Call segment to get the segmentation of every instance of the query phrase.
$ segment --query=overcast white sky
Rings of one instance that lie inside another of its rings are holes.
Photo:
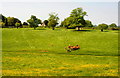
[[[38,16],[36,17],[42,20],[42,21],[46,19],[48,19],[49,15],[48,14],[52,12],[54,12],[58,13],[60,20],[60,21],[64,20],[64,18],[68,17],[71,11],[76,8],[80,7],[84,8],[82,9],[87,12],[88,16],[85,17],[86,20],[88,20],[92,21],[93,24],[97,24],[97,25],[101,23],[104,23],[109,24],[114,23],[118,24],[118,0],[103,0],[105,1],[99,0],[88,0],[90,1],[86,0],[82,1],[83,0],[57,0],[59,1],[55,0],[28,0],[30,1],[26,0],[2,0],[1,4],[1,8],[0,9],[3,9],[0,12],[1,13],[5,16],[7,17],[9,16],[18,18],[23,22],[30,18],[31,14],[32,15]]]
[[[118,2],[120,0],[0,0],[3,2],[24,2],[22,1],[27,2]]]

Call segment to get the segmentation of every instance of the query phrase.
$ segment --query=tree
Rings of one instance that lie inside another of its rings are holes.
[[[22,26],[22,25],[21,21],[17,18],[11,17],[7,17],[7,18],[1,14],[0,15],[0,21],[6,24],[5,25],[4,27],[11,26],[15,26],[16,21],[17,22],[21,24],[19,25]]]
[[[85,20],[86,24],[85,23],[85,27],[93,27],[92,22],[88,20]]]
[[[50,13],[49,16],[48,21],[55,20],[58,22],[59,19],[58,14],[57,14],[54,12]]]
[[[71,17],[66,17],[68,18],[64,19],[65,20],[61,22],[61,26],[64,27],[68,28],[66,29],[70,28],[74,28],[70,25],[74,24],[74,19]]]
[[[44,20],[43,22],[45,25],[45,27],[48,26],[48,20]]]
[[[14,19],[14,17],[7,17],[7,22],[8,26],[15,26]]]
[[[118,26],[114,23],[113,23],[109,25],[110,28],[114,28]]]
[[[23,24],[23,28],[26,28],[30,27],[27,22],[23,22],[22,26]]]
[[[77,9],[73,9],[70,15],[71,17],[75,17],[79,18],[83,17],[87,15],[87,13],[85,11],[84,12],[82,8],[75,8]]]
[[[20,25],[20,23],[16,22],[15,25],[17,28],[17,30]]]
[[[107,29],[108,27],[108,25],[103,23],[104,24],[99,24],[98,27],[99,28],[101,29],[101,32],[103,32],[103,29]]]
[[[48,19],[48,25],[50,28],[51,26],[54,31],[56,25],[58,24],[58,20],[59,20],[58,14],[57,14],[53,12],[54,13],[50,13],[49,15],[50,17]]]
[[[23,25],[28,25],[28,23],[27,22],[23,22]]]
[[[5,24],[6,27],[7,25],[7,18],[1,14],[0,15],[0,22],[6,23]]]
[[[84,12],[82,8],[75,8],[77,9],[73,9],[70,15],[70,17],[73,17],[74,21],[73,19],[74,22],[72,23],[77,24],[74,26],[79,28],[78,29],[79,31],[80,27],[84,27],[86,23],[85,24],[84,16],[88,15],[87,14],[85,11]]]
[[[11,17],[7,17],[7,25],[10,26],[17,26],[14,24],[19,23],[20,23],[20,26],[22,26],[22,25],[21,21],[17,18]]]
[[[20,26],[22,26],[22,25],[21,21],[17,18],[14,18],[14,23],[20,23]]]
[[[55,27],[57,24],[58,24],[56,20],[52,19],[54,20],[50,20],[48,24],[48,26],[52,27],[53,31]]]
[[[73,9],[69,17],[68,17],[63,21],[62,22],[62,26],[66,27],[67,28],[76,28],[77,27],[79,31],[80,27],[84,27],[86,23],[84,19],[84,15],[85,16],[88,14],[84,11],[83,10],[82,8],[75,8],[77,9]]]
[[[37,16],[31,15],[31,18],[26,21],[31,25],[29,26],[34,27],[35,30],[38,26],[38,24],[41,24],[41,20],[37,18],[35,17]]]

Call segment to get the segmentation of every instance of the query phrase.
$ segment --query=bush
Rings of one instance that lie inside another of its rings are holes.
[[[108,29],[110,30],[119,30],[119,28],[115,27],[111,28]]]
[[[20,27],[20,23],[16,22],[15,25],[17,28]]]
[[[0,28],[5,28],[5,23],[4,22],[0,22]]]

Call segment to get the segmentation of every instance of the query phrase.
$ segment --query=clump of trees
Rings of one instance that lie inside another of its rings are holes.
[[[63,19],[65,20],[61,22],[61,27],[66,27],[67,29],[70,28],[76,28],[77,27],[79,31],[81,27],[93,27],[92,22],[88,20],[86,20],[85,21],[84,16],[87,16],[87,12],[83,11],[83,9],[81,8],[75,8],[77,9],[73,9],[70,15],[70,16],[65,19]]]
[[[32,28],[33,26],[35,30],[38,26],[38,24],[42,24],[41,20],[36,17],[37,16],[31,15],[30,19],[27,20],[27,21]]]
[[[108,25],[104,23],[100,24],[95,28],[97,28],[101,30],[101,32],[102,32],[107,29],[112,30],[119,30],[119,26],[118,28],[117,25],[115,23],[111,23],[113,24]]]
[[[1,14],[0,14],[0,23],[2,27],[16,27],[16,25],[17,25],[17,28],[18,26],[22,26],[22,24],[21,21],[18,18],[14,18],[14,17],[6,17]],[[20,24],[18,25],[18,23]],[[17,24],[16,23],[17,23]]]
[[[80,30],[82,28],[93,28],[91,29],[97,28],[101,30],[102,33],[105,29],[115,30],[118,30],[119,29],[115,23],[113,23],[109,25],[103,23],[98,25],[97,27],[97,25],[93,25],[91,21],[89,20],[85,20],[84,17],[89,15],[86,14],[88,13],[82,10],[84,9],[80,8],[75,8],[77,9],[73,9],[70,14],[69,17],[66,18],[61,22],[60,27],[64,27],[68,29],[72,29],[70,28],[74,29],[77,28],[75,29]],[[18,18],[10,17],[6,17],[1,14],[0,15],[0,26],[4,28],[7,27],[13,28],[14,27],[18,28],[21,27],[26,27],[24,28],[33,27],[35,29],[37,28],[40,23],[42,27],[43,26],[46,26],[44,27],[52,28],[53,31],[55,28],[59,23],[59,19],[58,14],[57,14],[54,12],[53,12],[49,14],[49,18],[46,20],[43,21],[43,23],[40,19],[33,15],[31,15],[30,19],[27,20],[27,22],[23,22],[23,24]]]

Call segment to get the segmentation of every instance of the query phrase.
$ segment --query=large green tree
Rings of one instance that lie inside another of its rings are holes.
[[[51,27],[52,27],[53,31],[58,23],[58,19],[59,20],[58,14],[57,14],[53,12],[49,14],[48,22],[48,26]]]
[[[103,23],[104,24],[100,24],[99,23],[98,28],[102,30],[100,31],[103,32],[103,30],[108,28],[108,25]]]
[[[88,14],[84,11],[83,10],[82,8],[75,8],[77,9],[73,9],[69,17],[68,17],[62,22],[62,26],[64,26],[68,28],[74,28],[78,27],[78,31],[80,28],[80,27],[84,27],[86,23],[84,19],[84,15],[85,16]]]
[[[36,18],[36,16],[32,15],[31,15],[30,19],[27,20],[28,24],[29,23],[32,28],[33,26],[35,30],[36,28],[39,26],[37,25],[42,23],[40,19]]]
[[[68,18],[64,19],[65,20],[61,22],[61,27],[71,28],[72,26],[70,25],[74,24],[74,18],[72,17],[66,17]]]

